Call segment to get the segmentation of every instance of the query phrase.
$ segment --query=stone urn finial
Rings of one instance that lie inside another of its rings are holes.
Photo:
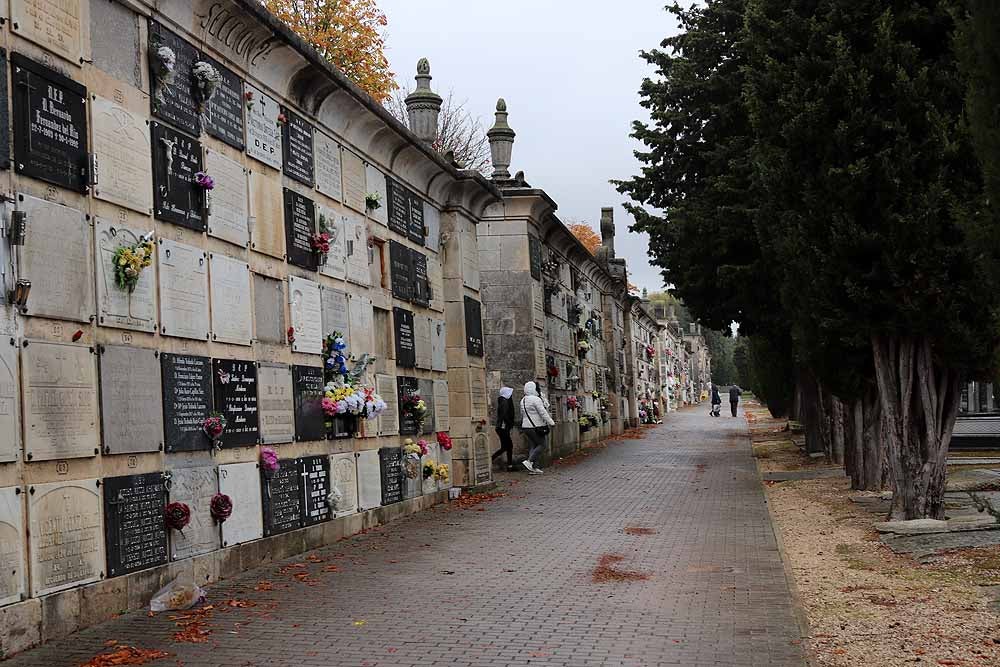
[[[496,119],[494,125],[487,133],[491,151],[492,162],[494,169],[492,176],[492,180],[510,180],[509,168],[511,163],[512,148],[516,134],[507,121],[508,115],[506,101],[501,97],[497,102],[495,115]]]
[[[417,62],[416,90],[406,97],[405,101],[411,130],[421,141],[429,145],[433,143],[437,137],[439,116],[443,101],[441,97],[432,91],[430,84],[432,77],[430,73],[430,64],[427,58],[422,58]]]

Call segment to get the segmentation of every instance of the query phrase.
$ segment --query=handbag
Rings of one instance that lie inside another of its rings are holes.
[[[540,427],[534,424],[533,420],[531,417],[530,413],[525,410],[524,405],[524,399],[523,397],[520,405],[522,414],[527,417],[532,426],[536,433],[544,437],[549,434],[549,426],[545,425]]]

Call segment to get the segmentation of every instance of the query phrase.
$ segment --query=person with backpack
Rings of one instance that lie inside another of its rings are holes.
[[[542,470],[535,466],[544,448],[547,436],[551,427],[556,424],[547,411],[545,403],[540,396],[535,381],[529,381],[524,386],[524,396],[520,402],[520,410],[522,418],[521,428],[530,446],[528,458],[522,463],[530,474],[541,474]]]

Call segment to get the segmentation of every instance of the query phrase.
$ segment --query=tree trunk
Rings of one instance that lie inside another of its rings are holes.
[[[884,423],[878,393],[875,389],[867,392],[863,400],[862,440],[863,458],[860,490],[878,491],[884,488],[886,460],[884,432]]]
[[[799,371],[799,420],[802,424],[805,435],[806,452],[811,455],[822,454],[829,456],[830,452],[830,427],[824,404],[824,392],[822,386],[811,372],[805,371]]]
[[[873,336],[872,344],[884,429],[889,475],[893,490],[891,517],[899,519],[943,518],[946,459],[960,398],[958,372],[937,363],[929,340]]]
[[[831,446],[830,457],[831,461],[838,464],[843,463],[845,458],[845,443],[846,439],[845,426],[845,407],[843,402],[835,396],[830,395],[830,402]]]
[[[864,488],[864,401],[859,398],[854,400],[850,406],[848,417],[849,456],[845,456],[846,464],[846,469],[852,481],[852,489],[858,490]]]

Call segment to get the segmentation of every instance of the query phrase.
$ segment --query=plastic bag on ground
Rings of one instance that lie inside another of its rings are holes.
[[[159,612],[171,610],[187,610],[199,602],[204,601],[206,597],[205,591],[195,584],[189,575],[182,573],[171,582],[159,590],[153,597],[150,603],[150,611]]]

